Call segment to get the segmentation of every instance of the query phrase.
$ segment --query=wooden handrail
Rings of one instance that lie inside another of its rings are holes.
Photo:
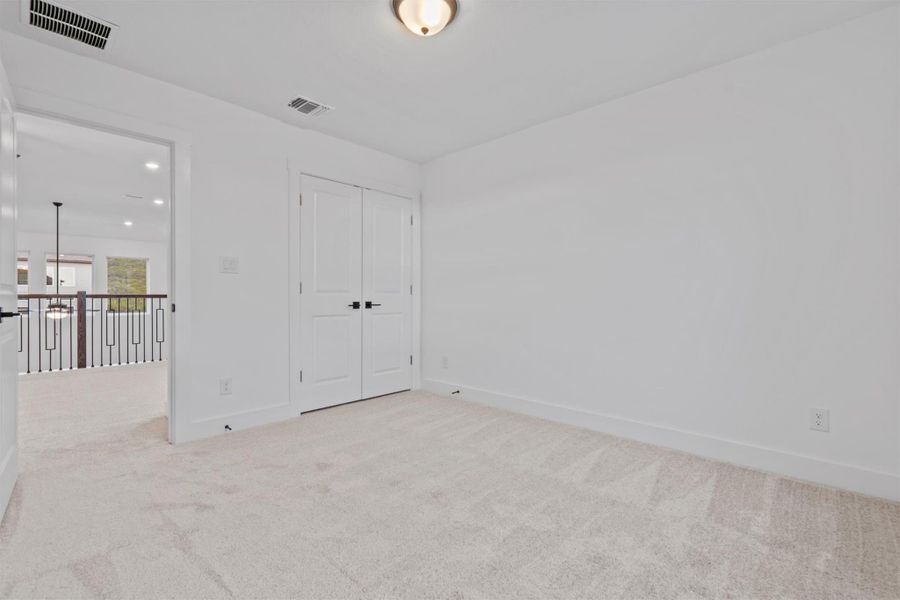
[[[18,294],[19,299],[75,299],[77,296],[77,294]]]
[[[143,298],[148,299],[152,298],[157,299],[162,299],[167,298],[167,294],[86,294],[86,298]]]
[[[134,299],[132,298],[160,299],[167,298],[167,294],[85,294],[85,298],[101,298],[105,299],[114,298],[123,298]],[[18,298],[23,299],[74,299],[78,297],[78,294],[18,294]]]

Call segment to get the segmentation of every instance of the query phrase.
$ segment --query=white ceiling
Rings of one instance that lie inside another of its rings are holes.
[[[18,22],[18,1],[8,0],[0,5],[0,21],[4,29],[241,105],[273,117],[421,162],[696,71],[885,7],[895,1],[735,0],[522,1],[462,0],[458,19],[435,38],[421,38],[406,31],[390,12],[390,0],[302,1],[149,1],[67,0],[64,4],[119,24],[109,48],[102,53]],[[335,107],[333,112],[309,119],[291,112],[285,105],[298,94]]]
[[[17,116],[18,142],[17,182],[18,190],[18,229],[28,231],[55,232],[55,210],[51,203],[55,201],[64,202],[60,214],[61,234],[150,241],[165,241],[168,230],[169,170],[168,147],[157,144],[27,114]],[[149,160],[161,165],[157,171],[150,171],[144,166]],[[161,206],[152,202],[158,198],[165,201]],[[122,224],[127,220],[134,222],[130,228]],[[126,194],[143,197],[130,198]]]

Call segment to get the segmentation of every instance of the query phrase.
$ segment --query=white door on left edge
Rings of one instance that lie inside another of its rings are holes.
[[[313,177],[303,176],[301,182],[302,201],[300,234],[301,271],[304,275],[300,306],[300,327],[304,398],[302,410],[308,411],[361,399],[362,378],[361,357],[362,313],[361,188]]]
[[[363,297],[364,303],[362,343],[362,397],[367,398],[410,389],[411,383],[412,338],[411,265],[411,204],[409,199],[367,189],[363,193],[362,243],[363,247]]]
[[[16,208],[15,149],[15,127],[12,109],[7,99],[0,97],[0,309],[5,314],[0,321],[0,519],[2,519],[17,478],[17,360],[19,325],[17,306],[17,289],[15,231]]]

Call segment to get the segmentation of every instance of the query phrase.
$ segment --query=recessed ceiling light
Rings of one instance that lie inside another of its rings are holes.
[[[159,163],[153,161],[149,161],[145,163],[145,167],[149,170],[154,171],[158,169],[159,169]]]
[[[124,226],[129,227],[131,227],[133,224],[133,222],[131,221],[124,221]]]
[[[458,12],[458,0],[392,0],[392,6],[395,16],[414,34],[424,37],[428,37],[436,35],[452,22]]]
[[[153,200],[154,204],[159,205],[163,205],[165,200],[158,198]]]

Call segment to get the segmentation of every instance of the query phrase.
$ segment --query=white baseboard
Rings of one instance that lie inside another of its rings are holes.
[[[120,370],[157,369],[168,367],[169,364],[167,359],[160,359],[150,362],[140,362],[88,367],[58,370],[51,371],[47,370],[39,372],[35,371],[28,373],[19,372],[17,375],[22,381],[47,377],[59,378],[70,377],[83,377],[87,374],[109,373],[113,369]]]
[[[629,419],[550,403],[434,379],[424,378],[423,389],[445,396],[458,389],[461,393],[453,397],[571,425],[678,450],[701,456],[807,481],[900,502],[900,476],[787,452]]]
[[[282,421],[300,416],[300,412],[293,408],[290,402],[286,401],[281,403],[252,409],[207,417],[184,424],[179,430],[179,435],[175,443],[180,444],[188,443],[216,436]],[[231,430],[225,429],[226,424]]]

